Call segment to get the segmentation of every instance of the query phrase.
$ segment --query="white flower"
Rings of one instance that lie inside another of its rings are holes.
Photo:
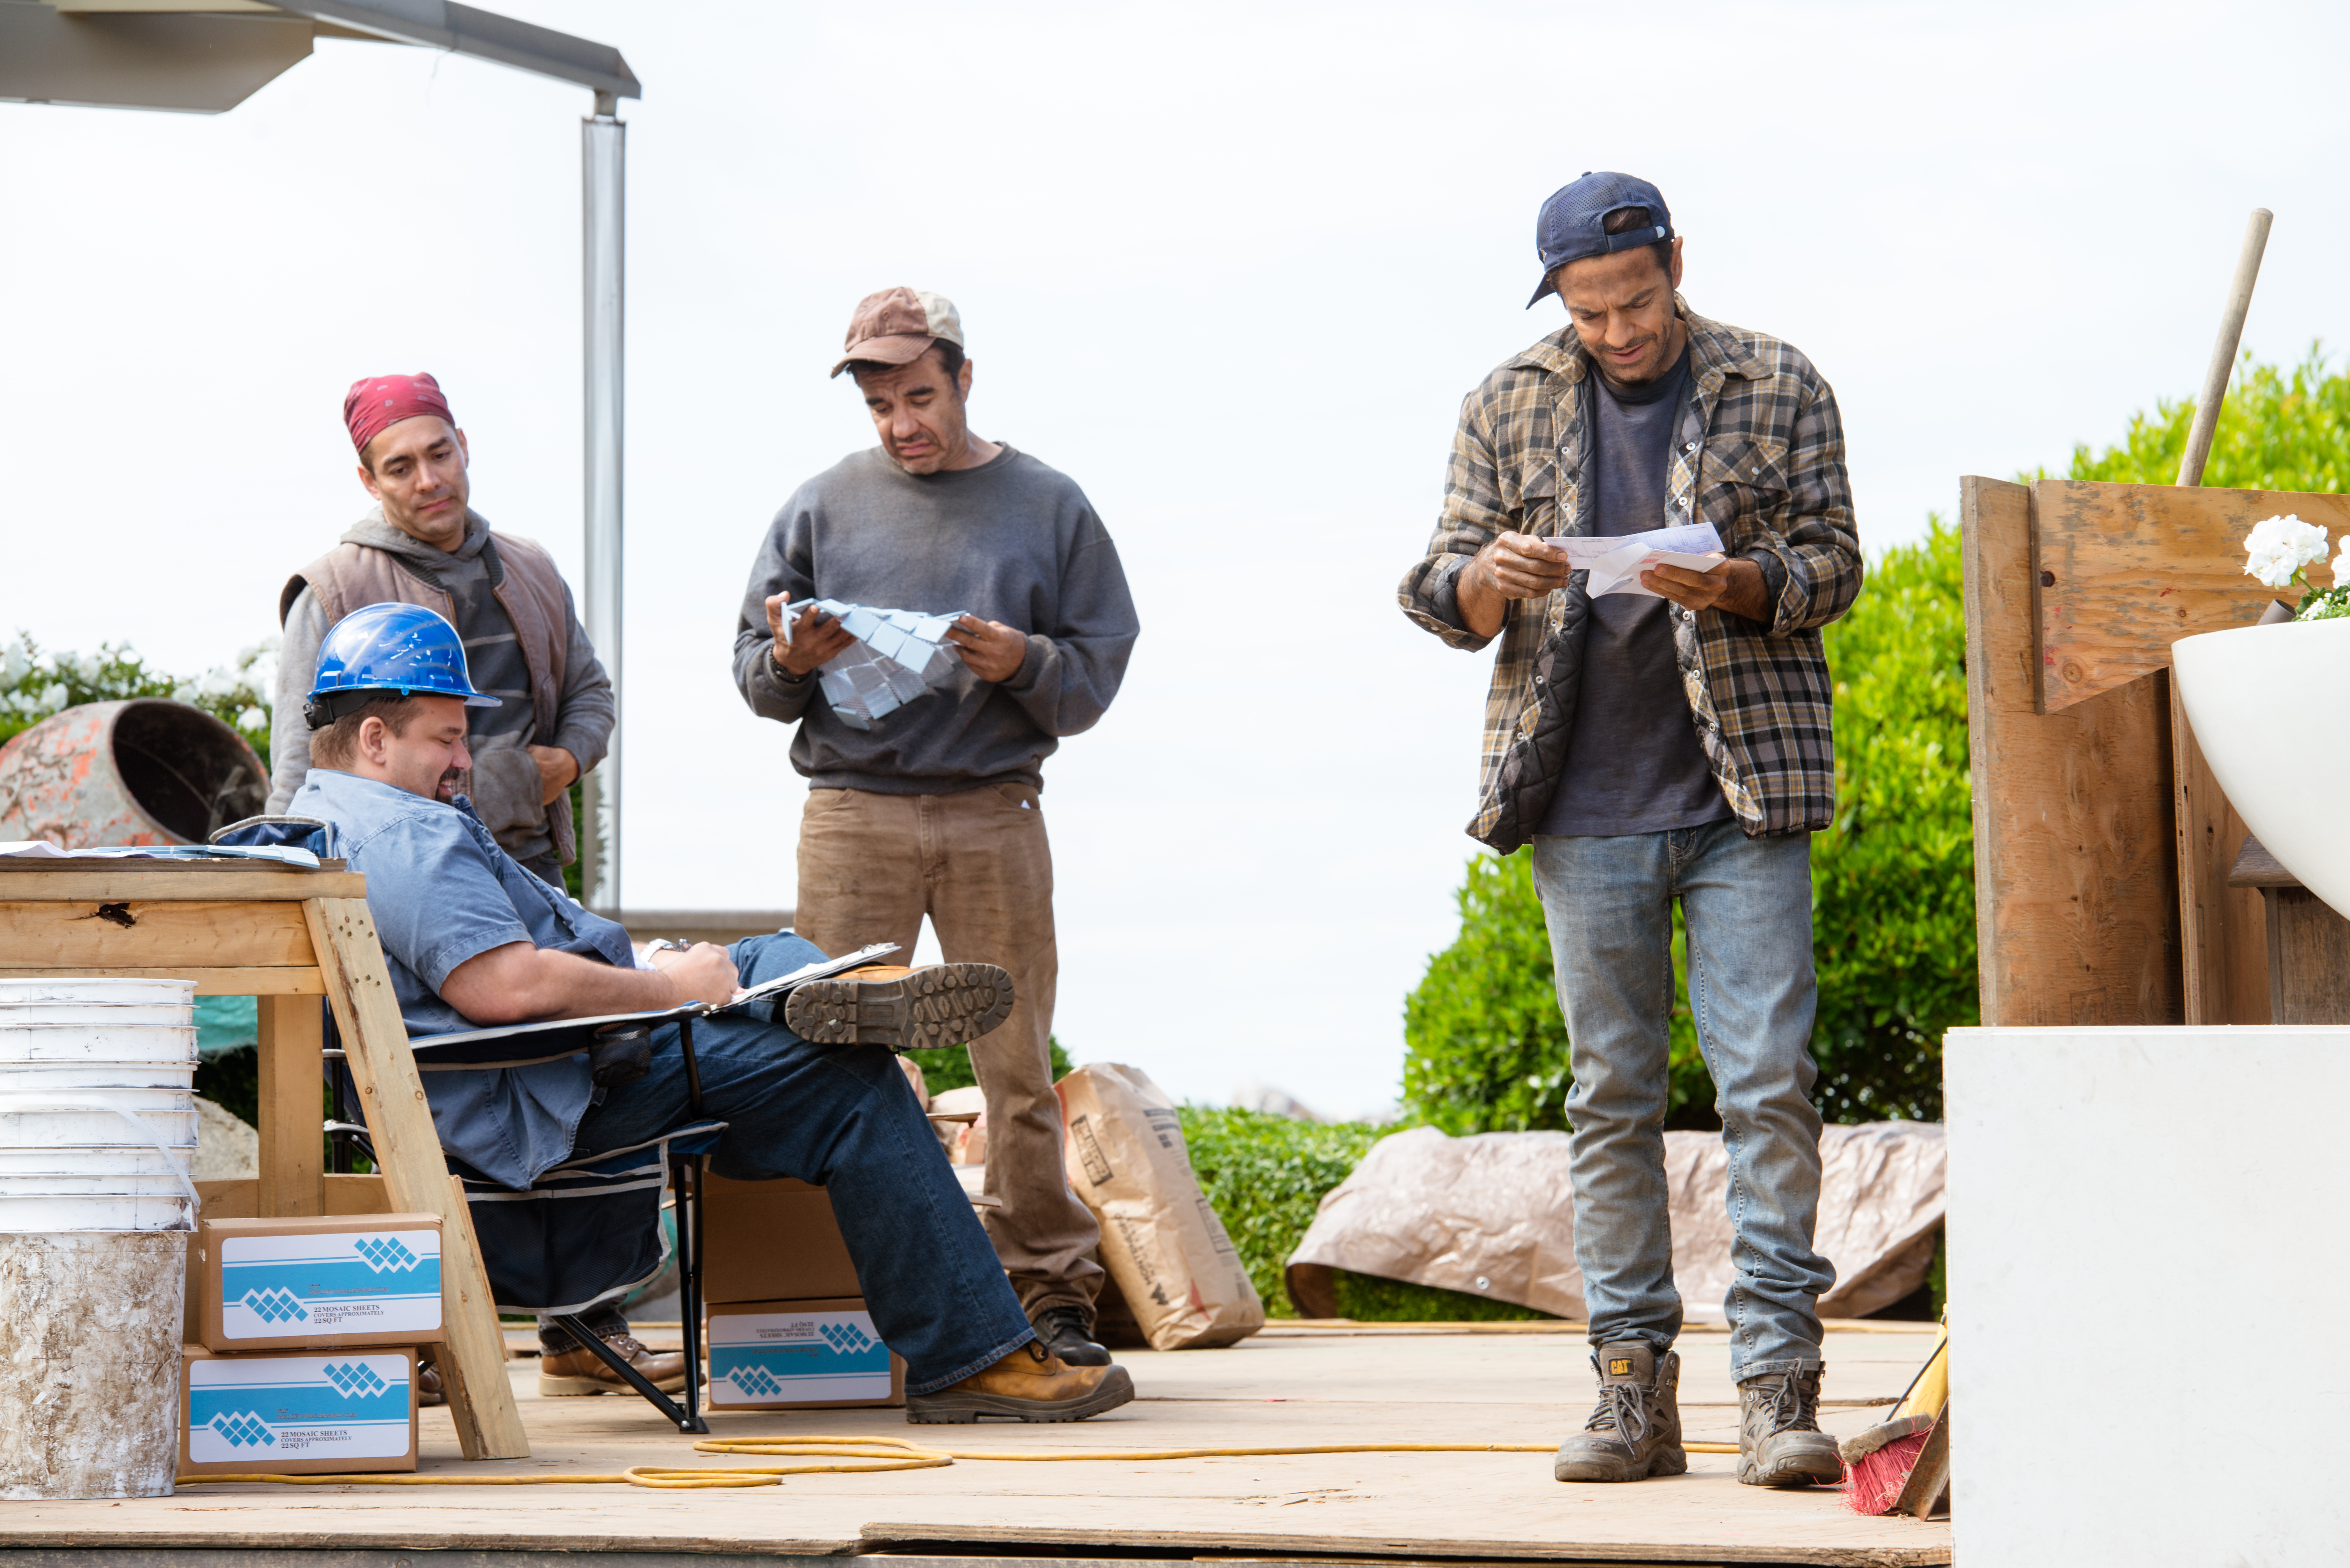
[[[39,701],[44,711],[52,713],[62,710],[67,704],[69,693],[66,684],[59,682],[49,685],[40,694]]]
[[[15,687],[31,670],[31,659],[22,641],[9,644],[0,654],[0,687]]]
[[[264,726],[268,717],[260,707],[249,706],[240,711],[236,719],[236,727],[247,730],[255,730]]]
[[[73,655],[64,661],[86,684],[94,683],[101,672],[103,666],[102,660],[95,655]]]
[[[2340,552],[2333,564],[2334,586],[2338,588],[2350,587],[2350,532],[2346,532],[2340,542]]]
[[[171,700],[184,703],[192,703],[199,692],[195,683],[183,681],[176,685],[171,692]]]
[[[2249,554],[2245,572],[2272,588],[2285,589],[2305,567],[2323,560],[2328,545],[2325,531],[2316,524],[2303,522],[2294,514],[2271,517],[2255,524],[2244,540]]]

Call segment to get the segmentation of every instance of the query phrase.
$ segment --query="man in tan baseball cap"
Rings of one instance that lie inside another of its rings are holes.
[[[966,417],[973,374],[954,304],[932,292],[893,286],[858,303],[832,375],[851,371],[880,441],[803,484],[772,522],[750,576],[734,646],[736,680],[753,711],[796,727],[790,759],[811,782],[798,849],[797,932],[827,952],[892,941],[910,953],[926,915],[949,961],[994,963],[1012,974],[1015,1006],[1005,1023],[970,1048],[986,1102],[986,1190],[1002,1203],[983,1214],[990,1236],[1045,1348],[1074,1366],[1107,1366],[1109,1353],[1092,1339],[1098,1227],[1067,1186],[1049,1044],[1057,977],[1051,857],[1040,797],[1043,759],[1102,717],[1117,691],[1139,627],[1114,544],[1078,485],[1029,454],[972,434]],[[785,627],[785,607],[813,598],[937,614],[967,610],[947,632],[963,665],[951,680],[862,727],[845,721],[821,695],[817,670],[852,643],[846,629],[811,606]]]

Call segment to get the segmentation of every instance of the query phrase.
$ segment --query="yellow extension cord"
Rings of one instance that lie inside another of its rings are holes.
[[[639,1466],[618,1474],[423,1475],[410,1473],[328,1475],[219,1474],[178,1477],[178,1484],[257,1482],[290,1485],[488,1486],[567,1484],[627,1484],[653,1489],[685,1490],[779,1485],[782,1476],[824,1472],[859,1473],[947,1467],[957,1461],[1077,1462],[1150,1461],[1215,1457],[1265,1457],[1398,1452],[1549,1453],[1550,1445],[1451,1444],[1359,1444],[1284,1447],[1042,1451],[932,1449],[888,1437],[808,1436],[789,1438],[702,1441],[693,1445],[697,1452],[867,1460],[862,1463],[818,1462],[795,1465],[688,1469]],[[1685,1442],[1688,1452],[1735,1455],[1736,1444]]]

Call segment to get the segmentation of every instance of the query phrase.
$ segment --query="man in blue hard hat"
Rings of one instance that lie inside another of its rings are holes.
[[[1834,819],[1832,689],[1819,630],[1853,604],[1863,576],[1835,396],[1814,365],[1786,342],[1699,317],[1679,295],[1683,246],[1661,192],[1644,179],[1586,173],[1549,197],[1538,215],[1539,301],[1556,294],[1569,323],[1497,369],[1463,401],[1437,530],[1398,594],[1407,616],[1451,647],[1476,651],[1501,639],[1488,704],[1482,794],[1470,835],[1503,856],[1530,845],[1570,1042],[1575,1246],[1601,1387],[1596,1409],[1554,1461],[1560,1481],[1625,1481],[1686,1470],[1676,1398],[1681,1304],[1673,1279],[1664,1154],[1673,974],[1673,902],[1686,919],[1690,999],[1728,1148],[1736,1270],[1725,1305],[1742,1405],[1740,1480],[1798,1487],[1841,1477],[1837,1449],[1815,1423],[1824,1363],[1816,1302],[1835,1276],[1813,1242],[1822,1169],[1808,1044],[1815,1004],[1807,836]],[[1680,564],[1576,568],[1560,540],[1670,530]]]
[[[697,1026],[695,1043],[703,1112],[728,1124],[712,1168],[734,1180],[794,1177],[826,1187],[881,1338],[906,1361],[910,1421],[970,1421],[983,1414],[1047,1421],[1080,1418],[1128,1402],[1133,1387],[1123,1367],[1067,1367],[1041,1346],[889,1046],[962,1044],[1001,1022],[1012,1004],[1010,979],[992,965],[963,964],[816,981]],[[503,851],[456,787],[469,763],[467,709],[496,701],[473,689],[456,629],[421,606],[380,603],[353,612],[326,635],[310,698],[313,765],[292,810],[335,824],[338,849],[368,880],[368,902],[408,1031],[419,1037],[533,1020],[650,1011],[731,1000],[739,987],[788,973],[825,955],[790,932],[639,956],[623,928],[588,910]],[[656,1033],[650,1076],[598,1092],[585,1055],[522,1067],[429,1074],[429,1103],[443,1148],[487,1179],[520,1190],[563,1159],[639,1147],[686,1120],[688,1092],[671,1024]],[[549,1346],[541,1388],[559,1395],[622,1386],[590,1351]],[[589,1325],[657,1384],[682,1386],[682,1357],[652,1358],[615,1314]]]

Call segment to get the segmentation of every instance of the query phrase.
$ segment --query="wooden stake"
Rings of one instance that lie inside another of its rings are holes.
[[[2180,486],[2199,486],[2237,352],[2272,218],[2269,209],[2255,209],[2251,214],[2211,359],[2207,370],[2176,483]]]

